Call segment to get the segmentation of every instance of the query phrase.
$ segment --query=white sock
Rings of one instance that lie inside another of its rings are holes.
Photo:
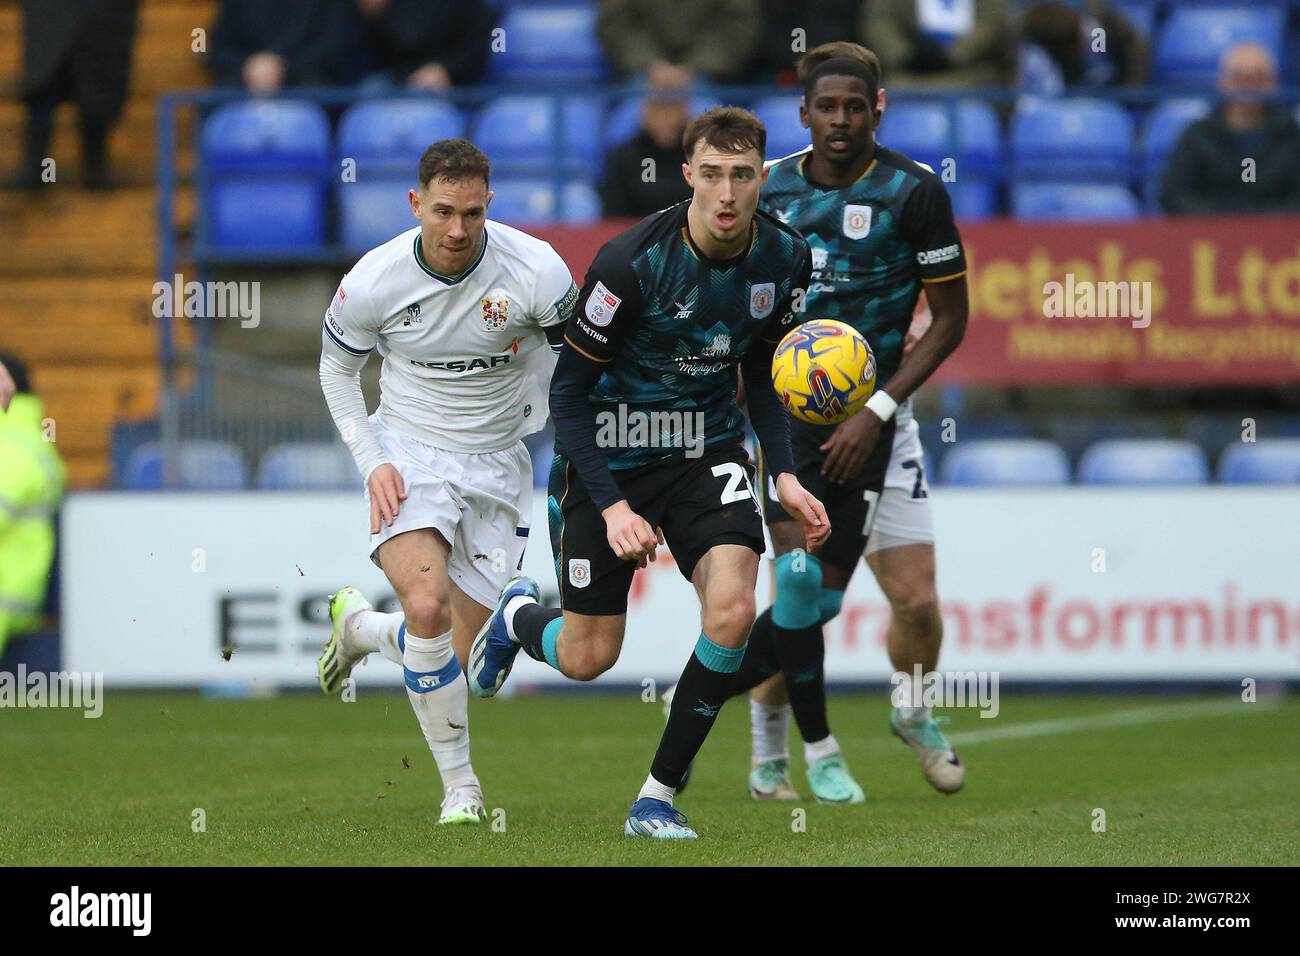
[[[478,784],[470,762],[468,722],[468,686],[452,649],[450,632],[434,638],[421,638],[408,631],[405,636],[404,673],[408,696],[424,736],[437,765],[445,791],[462,786]]]
[[[661,800],[671,805],[675,794],[675,788],[664,786],[649,774],[638,795],[638,799],[649,797]]]
[[[518,644],[520,641],[514,630],[513,623],[515,614],[519,608],[526,604],[534,604],[539,603],[526,595],[517,595],[509,601],[503,610],[503,615],[507,628],[508,636]]]
[[[838,744],[833,735],[829,735],[822,740],[812,743],[804,743],[805,763],[810,767],[818,760],[839,753],[840,749]]]
[[[752,765],[756,767],[763,763],[776,759],[788,759],[788,731],[791,709],[789,705],[770,706],[750,698],[752,749]]]
[[[401,613],[383,613],[372,610],[361,610],[350,617],[344,632],[346,650],[351,654],[367,654],[378,651],[387,659],[399,665],[403,665],[403,654],[398,641],[398,634],[405,615]]]
[[[913,675],[903,671],[899,671],[894,674],[895,687],[891,693],[891,702],[904,702],[896,705],[901,719],[906,722],[923,721],[929,719],[931,715],[930,708],[926,706],[911,706],[909,702],[913,700]],[[922,687],[917,687],[915,691],[917,699],[921,699]]]

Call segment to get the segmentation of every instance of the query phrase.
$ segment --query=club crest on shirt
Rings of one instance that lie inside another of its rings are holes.
[[[422,324],[421,313],[421,306],[418,301],[407,306],[405,312],[405,317],[403,321],[403,326],[417,325]]]
[[[775,295],[775,283],[758,283],[751,287],[750,311],[753,318],[762,319],[770,315],[774,307]]]
[[[498,298],[484,297],[481,301],[484,326],[487,331],[501,331],[506,328],[509,314],[508,310],[509,302],[505,296]]]
[[[843,234],[850,239],[860,239],[865,237],[869,232],[872,220],[872,207],[867,205],[848,204],[844,207],[843,226]]]

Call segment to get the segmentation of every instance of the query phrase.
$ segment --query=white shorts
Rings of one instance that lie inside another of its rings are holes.
[[[865,547],[865,554],[911,544],[932,544],[935,540],[932,510],[930,504],[928,483],[925,476],[923,452],[917,423],[910,413],[904,413],[899,420],[884,484],[871,532]]]
[[[407,531],[435,528],[451,546],[448,568],[451,581],[473,600],[487,607],[494,607],[507,582],[521,570],[532,512],[532,470],[530,454],[522,441],[504,450],[486,453],[465,453],[439,449],[382,426],[371,416],[371,423],[385,454],[403,478],[407,496],[392,527],[381,522],[381,532],[370,536],[370,558],[378,565],[377,548],[390,538]]]

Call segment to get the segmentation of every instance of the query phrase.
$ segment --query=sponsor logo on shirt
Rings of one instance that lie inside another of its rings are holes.
[[[931,265],[955,259],[960,253],[960,244],[952,244],[939,249],[919,251],[916,256],[919,265]]]
[[[419,361],[412,359],[410,364],[427,369],[457,373],[465,373],[497,368],[506,365],[511,361],[512,355],[508,353],[483,357],[481,356],[459,358],[428,362]]]
[[[579,290],[576,285],[571,282],[567,291],[561,300],[557,303],[556,308],[558,317],[563,321],[567,321],[570,317],[577,302],[579,295]]]
[[[328,324],[341,338],[344,337],[344,331],[336,319],[334,313],[333,305],[327,311],[325,317]]]
[[[586,300],[585,311],[586,317],[592,324],[600,327],[607,326],[611,321],[622,300],[607,289],[599,280]]]
[[[340,285],[337,290],[334,298],[329,309],[336,315],[341,315],[346,298],[346,294],[344,288]]]
[[[751,287],[750,311],[753,318],[760,319],[768,317],[772,312],[775,301],[775,283],[758,283]]]
[[[503,296],[499,298],[484,297],[481,301],[483,322],[486,331],[501,331],[505,329],[508,321],[509,309],[508,299]]]
[[[860,239],[865,237],[869,232],[872,220],[872,207],[867,205],[847,204],[844,209],[843,220],[843,234],[850,239]]]

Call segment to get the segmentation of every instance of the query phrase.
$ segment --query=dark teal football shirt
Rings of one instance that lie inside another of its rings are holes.
[[[801,319],[833,318],[851,325],[867,338],[878,363],[878,381],[882,386],[895,373],[901,360],[903,343],[923,283],[950,281],[965,275],[966,264],[949,197],[938,175],[902,154],[876,144],[873,162],[858,180],[846,187],[825,187],[808,180],[803,169],[812,149],[773,162],[761,194],[761,208],[799,232],[811,246],[812,273]]]

